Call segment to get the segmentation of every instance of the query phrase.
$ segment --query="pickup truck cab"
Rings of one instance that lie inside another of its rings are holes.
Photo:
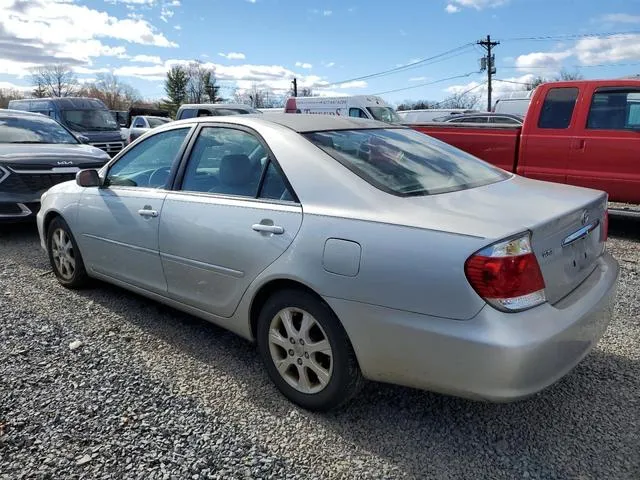
[[[522,127],[485,124],[466,124],[447,123],[413,124],[413,128],[459,148],[497,166],[526,177],[604,190],[611,201],[640,204],[640,80],[623,80],[571,81],[542,84],[535,90]]]

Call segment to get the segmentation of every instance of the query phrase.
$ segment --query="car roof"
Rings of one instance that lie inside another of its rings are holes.
[[[240,124],[252,122],[269,123],[274,123],[288,128],[299,133],[339,130],[371,129],[390,128],[406,128],[400,125],[392,125],[374,120],[348,117],[307,114],[279,113],[275,113],[267,115],[243,115],[208,117],[204,117],[181,120],[177,122],[172,122],[171,125],[183,123],[225,123]]]
[[[47,116],[40,113],[27,111],[23,110],[7,109],[0,109],[0,116],[10,116],[15,117],[22,116],[27,117],[27,116],[31,117],[35,116],[43,118],[47,118],[54,121]]]
[[[184,104],[179,108],[182,109],[190,108],[211,109],[237,108],[253,110],[255,109],[249,105],[243,104]]]

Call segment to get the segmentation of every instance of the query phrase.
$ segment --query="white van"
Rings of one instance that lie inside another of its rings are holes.
[[[361,95],[362,96],[338,97],[290,97],[285,104],[285,113],[297,113],[327,115],[344,116],[373,119],[389,123],[400,123],[401,121],[394,109],[385,102],[380,97]]]
[[[523,92],[525,91],[513,92],[497,99],[494,105],[493,111],[496,113],[506,113],[525,116],[529,106],[534,90]]]

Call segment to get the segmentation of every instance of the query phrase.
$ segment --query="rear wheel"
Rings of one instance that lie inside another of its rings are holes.
[[[338,320],[327,304],[308,292],[293,290],[284,290],[276,293],[267,300],[260,313],[257,329],[257,337],[258,347],[269,376],[283,394],[293,402],[309,410],[324,411],[338,407],[352,399],[359,391],[364,382],[353,349],[345,332]]]
[[[86,272],[81,255],[74,238],[66,222],[60,217],[56,217],[50,224],[47,234],[47,247],[50,263],[54,273],[61,284],[65,287],[75,289],[87,286],[90,280]]]

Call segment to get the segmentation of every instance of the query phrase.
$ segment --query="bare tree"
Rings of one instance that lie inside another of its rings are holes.
[[[536,76],[529,82],[528,82],[526,86],[526,90],[529,91],[533,90],[543,83],[547,83],[550,81],[549,80],[541,76]]]
[[[11,100],[15,100],[25,98],[24,94],[18,90],[12,89],[0,89],[0,108],[7,108],[8,104]]]
[[[66,97],[75,95],[78,89],[78,83],[77,78],[69,66],[62,64],[53,64],[34,68],[32,72],[32,83],[35,88],[34,93],[42,96],[61,97]]]
[[[570,72],[566,70],[562,69],[557,77],[555,77],[555,81],[564,81],[577,80],[581,80],[584,78],[582,74],[581,75],[579,71]]]
[[[194,61],[189,64],[186,70],[188,81],[186,89],[188,103],[215,103],[221,99],[218,96],[219,88],[216,84],[215,74],[214,69],[205,67],[200,61]]]
[[[458,109],[474,109],[478,104],[481,97],[477,94],[473,94],[469,92],[463,92],[459,93],[454,93],[438,104],[441,108]]]
[[[111,110],[127,110],[131,105],[140,100],[140,94],[132,86],[120,81],[114,74],[108,73],[106,74],[98,74],[96,81],[84,87],[81,91],[83,95],[99,99]]]

